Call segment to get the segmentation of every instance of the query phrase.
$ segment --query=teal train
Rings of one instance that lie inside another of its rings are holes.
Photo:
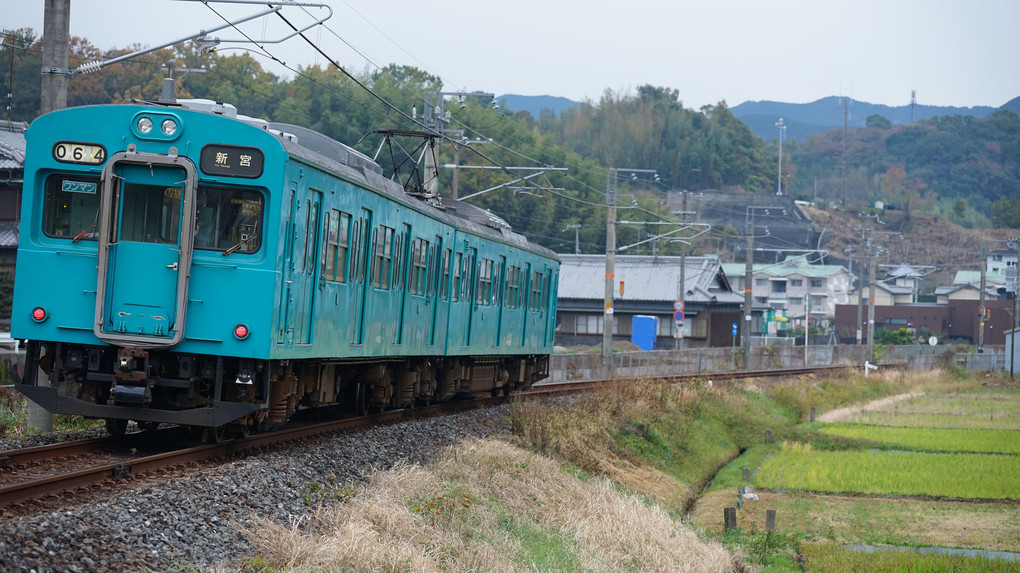
[[[559,262],[554,253],[530,242],[492,214],[458,201],[443,202],[406,189],[370,158],[315,131],[238,116],[234,107],[203,100],[67,108],[40,117],[29,127],[12,321],[12,336],[29,340],[27,361],[18,389],[51,412],[104,419],[111,434],[123,434],[130,419],[146,429],[173,422],[216,437],[271,428],[303,409],[328,407],[356,414],[481,393],[513,392],[546,377],[554,332]]]

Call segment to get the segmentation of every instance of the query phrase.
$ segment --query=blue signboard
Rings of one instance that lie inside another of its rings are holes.
[[[731,326],[732,326],[732,336],[737,336],[738,330],[738,323],[734,322]]]

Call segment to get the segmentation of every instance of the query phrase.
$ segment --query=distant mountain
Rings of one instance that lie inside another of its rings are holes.
[[[539,96],[529,96],[510,94],[501,95],[496,98],[504,108],[514,111],[527,111],[536,119],[540,117],[540,111],[543,109],[550,109],[558,118],[563,111],[580,104],[578,102],[562,97],[545,95]]]
[[[843,126],[843,111],[842,98],[831,96],[812,102],[800,104],[769,101],[748,101],[732,107],[731,112],[755,134],[770,142],[778,136],[776,124],[781,116],[784,120],[787,140],[795,137],[802,140],[814,133],[820,133]],[[877,114],[887,119],[894,125],[905,125],[915,121],[921,121],[932,117],[958,115],[986,118],[999,109],[1006,109],[1020,114],[1020,96],[998,108],[987,106],[964,107],[917,105],[890,106],[854,100],[849,101],[847,123],[850,128],[864,127],[868,116]],[[564,110],[580,104],[567,98],[546,95],[540,96],[530,96],[507,94],[496,97],[503,107],[512,111],[527,110],[533,117],[538,118],[542,109],[550,109],[558,118]]]
[[[732,113],[754,133],[769,141],[778,137],[777,120],[782,117],[786,126],[786,138],[803,139],[813,133],[818,133],[844,126],[842,98],[831,96],[810,103],[798,104],[767,101],[744,102],[731,108]],[[894,107],[854,100],[849,101],[847,124],[850,128],[864,127],[868,116],[877,114],[887,119],[894,125],[910,124],[912,113],[914,122],[936,116],[959,115],[986,118],[999,109],[989,106],[963,107],[916,105],[912,110],[910,105]],[[1010,105],[1020,108],[1020,97],[1002,107],[1009,109]]]

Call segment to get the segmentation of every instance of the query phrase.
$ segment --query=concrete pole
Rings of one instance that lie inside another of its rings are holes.
[[[67,107],[67,95],[69,48],[69,22],[70,0],[45,0],[44,17],[40,113],[44,114]],[[30,400],[27,409],[27,425],[42,433],[53,432],[53,415]],[[50,385],[53,381],[44,376],[38,376],[37,383]]]
[[[743,364],[743,368],[747,371],[750,367],[751,341],[752,304],[753,300],[753,251],[754,233],[753,218],[746,227],[746,236],[747,244],[745,262],[745,289],[744,314],[742,324],[740,327],[743,335],[742,339],[742,343],[744,351]]]
[[[979,314],[978,353],[983,353],[986,310],[985,289],[986,291],[986,274],[987,262],[986,255],[982,247],[981,273],[980,277],[979,310]]]
[[[869,253],[869,287],[867,336],[868,346],[868,350],[867,355],[872,363],[875,363],[874,354],[875,311],[875,260],[874,253]]]
[[[613,168],[607,172],[607,220],[604,299],[603,344],[602,346],[603,366],[607,374],[611,374],[613,368],[612,351],[614,310],[613,306],[614,292],[616,236],[615,232],[616,218],[616,192],[616,172]]]

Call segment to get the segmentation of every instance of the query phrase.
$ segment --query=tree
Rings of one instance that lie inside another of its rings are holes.
[[[1003,197],[992,204],[991,217],[993,225],[1000,228],[1020,228],[1020,199],[1007,197]]]
[[[893,126],[890,120],[878,114],[874,114],[867,116],[865,125],[869,128],[876,128],[888,130]]]

